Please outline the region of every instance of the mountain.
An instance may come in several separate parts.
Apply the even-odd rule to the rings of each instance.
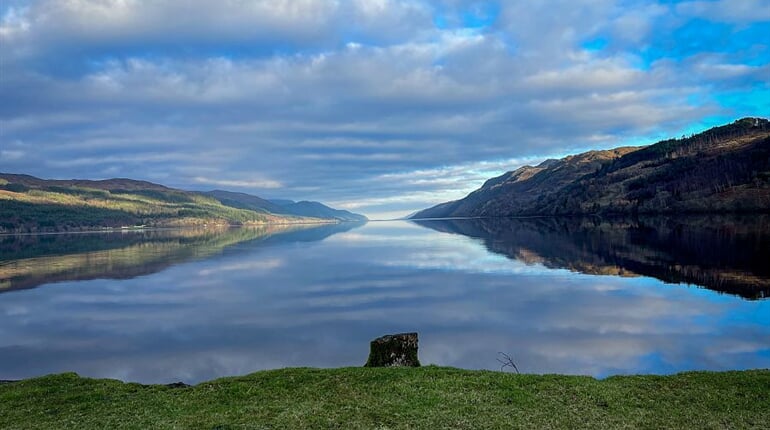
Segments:
[[[283,206],[291,204],[296,203],[295,201],[286,199],[269,199],[269,203],[270,202],[277,205]]]
[[[270,201],[250,194],[220,190],[214,190],[201,193],[201,194],[212,197],[227,206],[233,207],[241,209],[245,209],[276,214],[282,213],[282,207]]]
[[[485,217],[546,215],[631,214],[735,212],[770,212],[770,120],[758,118],[745,118],[728,125],[717,127],[687,138],[666,140],[644,147],[623,147],[610,150],[592,151],[555,160],[547,160],[536,166],[526,166],[489,180],[479,189],[460,200],[444,203],[421,211],[410,218]]]
[[[145,181],[122,178],[116,178],[104,180],[82,180],[78,179],[66,180],[51,180],[41,179],[33,176],[20,174],[10,174],[0,173],[0,179],[5,183],[0,185],[17,184],[29,188],[64,187],[77,187],[104,190],[139,191],[175,192],[184,192],[158,184]]]
[[[227,205],[212,197],[193,192],[179,190],[148,182],[121,178],[97,181],[83,180],[46,180],[26,175],[0,173],[0,232],[26,232],[80,230],[142,226],[253,225],[281,223],[333,222],[337,220],[271,213],[267,210],[258,208],[240,208]]]
[[[273,202],[281,202],[283,211],[279,213],[289,214],[299,216],[336,219],[342,221],[367,221],[367,217],[363,215],[350,212],[350,211],[331,208],[321,203],[313,201],[304,201],[294,202],[287,200],[273,200]]]
[[[280,199],[268,200],[248,194],[216,190],[203,193],[203,194],[219,200],[222,204],[236,208],[263,211],[278,215],[285,215],[316,218],[327,219],[332,219],[345,222],[354,221],[367,221],[367,217],[344,210],[340,210],[329,207],[321,203],[312,201],[303,201],[297,202],[290,200]]]

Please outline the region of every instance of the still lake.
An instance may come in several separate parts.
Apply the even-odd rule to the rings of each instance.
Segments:
[[[300,366],[321,367],[360,366],[366,361],[370,340],[383,334],[419,331],[421,363],[475,369],[499,369],[498,352],[510,354],[522,372],[582,374],[603,377],[616,374],[645,373],[667,374],[688,370],[720,370],[770,367],[770,259],[770,216],[718,217],[673,217],[601,220],[552,218],[375,222],[304,227],[236,228],[224,230],[163,230],[110,233],[0,236],[0,379],[16,379],[69,371],[92,377],[105,377],[146,383],[195,382],[265,369]]]

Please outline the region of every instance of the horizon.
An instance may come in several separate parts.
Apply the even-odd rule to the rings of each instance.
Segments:
[[[553,0],[534,5],[502,2],[384,1],[210,3],[169,1],[150,4],[120,1],[11,1],[0,6],[0,94],[6,102],[0,110],[0,170],[50,179],[107,179],[123,177],[193,191],[221,189],[265,197],[315,201],[377,219],[393,219],[468,194],[488,179],[519,167],[590,150],[643,145],[691,134],[746,117],[770,118],[770,4],[759,0],[673,1],[655,2],[608,0],[586,4]]]

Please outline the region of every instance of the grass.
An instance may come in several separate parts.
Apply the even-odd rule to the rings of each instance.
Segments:
[[[485,371],[473,371],[429,366],[420,368],[361,368],[317,369],[299,368],[264,371],[241,377],[219,379],[186,388],[178,388],[82,378],[72,373],[48,376],[0,385],[0,428],[14,429],[57,428],[190,428],[213,429],[256,428],[426,429],[581,428],[765,428],[770,419],[770,371],[691,372],[668,376],[620,376],[599,380],[588,377],[549,375],[522,375]]]

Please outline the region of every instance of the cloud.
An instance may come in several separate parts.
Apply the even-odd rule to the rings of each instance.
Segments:
[[[220,180],[207,178],[198,176],[192,179],[196,182],[204,184],[226,187],[249,188],[261,188],[265,189],[276,188],[281,188],[282,184],[278,181],[261,179],[259,180]]]
[[[116,49],[132,52],[170,53],[187,56],[209,55],[223,49],[245,55],[270,56],[277,50],[320,49],[337,46],[351,36],[368,41],[386,41],[392,39],[394,34],[413,36],[431,22],[428,10],[419,3],[393,0],[371,1],[349,0],[257,0],[253,1],[227,0],[212,2],[205,0],[168,0],[148,3],[134,0],[41,0],[22,6],[9,6],[0,22],[0,40],[12,43],[10,51],[22,58],[44,54],[56,55],[60,61],[68,55],[112,56]]]
[[[24,151],[18,150],[0,150],[0,159],[7,160],[16,160],[20,159],[25,155]]]
[[[725,2],[662,4],[608,0],[593,2],[551,1],[534,4],[494,3],[371,1],[144,2],[71,0],[59,1],[10,2],[0,13],[1,98],[12,101],[0,106],[0,146],[5,150],[25,150],[26,157],[1,160],[0,169],[53,177],[111,174],[163,181],[166,185],[197,189],[207,186],[234,187],[272,197],[320,200],[374,212],[413,211],[441,199],[457,199],[494,175],[519,166],[514,160],[537,160],[586,149],[645,143],[744,115],[770,115],[740,101],[740,95],[761,94],[770,79],[770,45],[762,2],[742,2],[729,14]],[[482,162],[495,167],[476,174],[465,170]],[[13,142],[24,142],[26,149],[12,148]],[[421,171],[437,177],[419,177]]]
[[[720,22],[747,23],[754,22],[770,22],[770,5],[766,1],[758,0],[719,0],[717,1],[691,1],[678,4],[676,8],[680,14],[707,19]]]
[[[478,239],[442,233],[407,223],[371,223],[365,227],[294,247],[279,238],[241,242],[236,251],[190,261],[135,279],[104,280],[44,286],[27,294],[4,294],[0,317],[3,378],[13,379],[71,370],[90,377],[116,378],[147,383],[194,382],[268,368],[292,366],[332,367],[361,365],[365,361],[370,339],[394,331],[418,330],[420,334],[420,355],[422,363],[467,368],[499,369],[498,350],[512,354],[522,372],[586,374],[600,377],[623,373],[674,373],[684,371],[767,367],[770,336],[765,301],[749,301],[687,286],[666,284],[653,279],[570,274],[490,253]]]

